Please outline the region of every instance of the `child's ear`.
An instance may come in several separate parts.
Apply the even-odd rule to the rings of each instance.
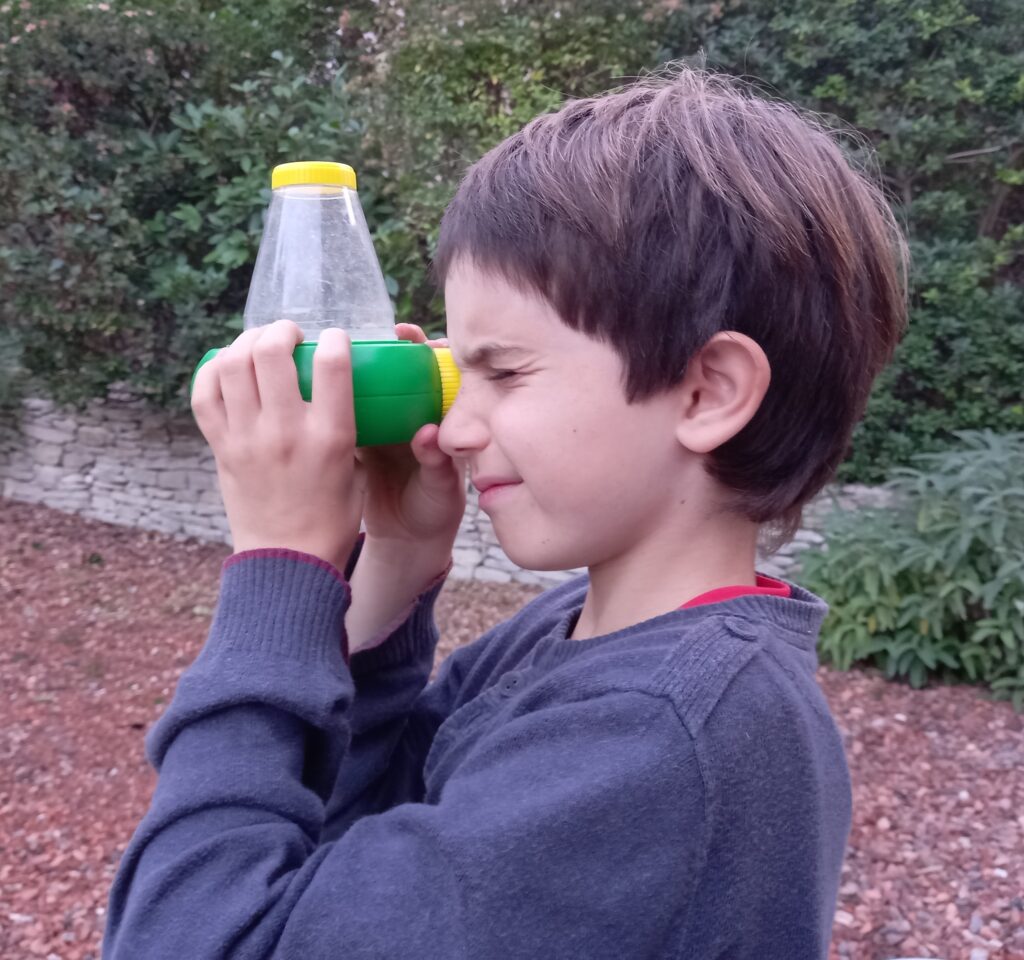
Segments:
[[[676,434],[679,442],[694,453],[708,453],[734,437],[753,417],[761,403],[770,383],[771,371],[766,355],[758,343],[746,335],[733,331],[716,333],[690,360],[683,381],[677,386],[681,402]]]

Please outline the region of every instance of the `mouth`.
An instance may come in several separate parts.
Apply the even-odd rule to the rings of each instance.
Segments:
[[[473,485],[479,494],[483,494],[488,490],[496,487],[505,486],[514,486],[522,481],[518,479],[481,476],[472,478]]]
[[[479,493],[478,501],[481,510],[486,510],[496,504],[522,483],[522,480],[499,480],[495,478],[482,477],[472,482]]]

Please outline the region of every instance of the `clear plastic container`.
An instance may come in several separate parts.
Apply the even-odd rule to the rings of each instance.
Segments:
[[[356,190],[355,174],[351,167],[340,163],[307,162],[284,164],[274,168],[272,196],[244,311],[244,329],[264,325],[285,318],[296,322],[307,341],[317,341],[322,330],[335,325],[348,331],[352,340],[396,340],[393,309]]]

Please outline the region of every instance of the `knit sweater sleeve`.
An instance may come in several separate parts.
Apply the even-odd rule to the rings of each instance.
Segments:
[[[350,595],[346,583],[328,566],[281,557],[243,559],[224,573],[220,603],[204,650],[180,680],[174,700],[147,737],[147,752],[159,776],[152,803],[122,858],[111,892],[103,957],[173,960],[376,957],[452,960],[486,957],[588,956],[592,958],[663,955],[679,924],[680,891],[691,891],[701,868],[704,839],[704,795],[694,751],[668,701],[648,694],[614,691],[590,697],[577,690],[508,720],[480,738],[449,777],[437,803],[406,802],[361,818],[336,840],[320,843],[325,806],[352,740],[353,678],[337,640]],[[502,696],[496,686],[483,696]]]
[[[399,803],[423,798],[422,769],[437,729],[455,707],[461,693],[464,677],[489,639],[498,631],[492,630],[472,644],[460,647],[446,659],[425,696],[439,638],[434,611],[436,600],[451,570],[451,563],[394,621],[382,630],[385,639],[351,656],[349,663],[355,690],[349,717],[351,743],[340,767],[335,786],[327,805],[322,840],[336,839],[361,816],[386,810]],[[344,570],[345,579],[351,578],[364,541],[361,535]]]
[[[367,813],[378,812],[416,795],[422,762],[430,741],[430,733],[423,722],[415,722],[411,714],[416,700],[429,680],[439,636],[433,608],[450,570],[450,565],[413,602],[382,630],[383,639],[349,657],[349,665],[355,689],[348,717],[351,743],[340,765],[335,786],[326,808],[322,839],[339,836],[358,818]],[[365,542],[361,534],[343,570],[344,578],[350,581]]]

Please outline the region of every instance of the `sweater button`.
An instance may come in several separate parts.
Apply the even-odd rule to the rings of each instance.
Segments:
[[[522,679],[521,674],[516,672],[507,674],[502,678],[500,688],[501,693],[505,696],[511,695],[519,686]]]

